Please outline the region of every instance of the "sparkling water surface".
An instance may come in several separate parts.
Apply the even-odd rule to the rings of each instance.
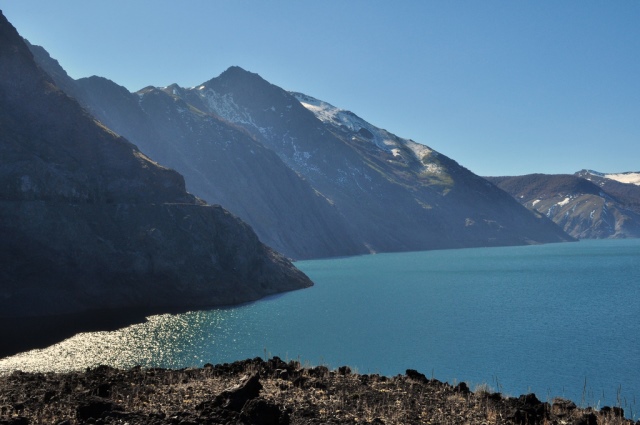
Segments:
[[[236,307],[149,317],[147,322],[112,332],[82,333],[43,350],[34,350],[0,360],[0,371],[68,371],[104,364],[125,368],[134,366],[178,368],[276,355],[286,360],[295,359],[307,364],[347,365],[361,373],[399,374],[410,368],[450,383],[464,381],[473,386],[485,383],[497,391],[513,395],[534,392],[544,401],[560,395],[584,405],[621,405],[628,412],[638,410],[640,401],[640,240],[605,240],[521,247],[487,248],[384,254],[295,263],[314,281],[316,286]]]

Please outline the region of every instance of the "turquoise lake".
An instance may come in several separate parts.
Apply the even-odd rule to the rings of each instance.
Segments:
[[[276,355],[286,360],[295,359],[310,365],[323,364],[333,367],[348,365],[360,373],[399,374],[410,368],[449,383],[465,381],[472,387],[482,384],[512,396],[534,391],[543,402],[561,396],[586,406],[620,405],[635,417],[640,405],[640,240],[607,240],[519,247],[487,248],[384,254],[295,263],[316,282],[313,288],[292,292],[237,307],[149,317],[147,322],[116,331],[79,334],[51,347],[0,359],[0,370],[62,371],[106,364],[121,367],[141,366],[179,368]]]

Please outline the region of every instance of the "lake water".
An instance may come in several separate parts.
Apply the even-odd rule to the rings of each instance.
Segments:
[[[542,401],[558,396],[570,398],[582,405],[621,405],[635,416],[640,403],[640,240],[606,240],[536,246],[468,249],[390,254],[298,262],[297,266],[313,279],[316,286],[237,307],[149,317],[147,322],[116,331],[80,334],[46,349],[31,351],[0,360],[0,370],[61,371],[105,364],[121,367],[141,366],[177,368],[275,355],[309,364],[349,365],[360,373],[399,374],[410,368],[449,383],[464,381],[473,386],[485,383],[497,390],[513,396],[534,391]]]

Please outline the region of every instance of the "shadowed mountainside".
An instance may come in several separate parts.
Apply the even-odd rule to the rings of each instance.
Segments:
[[[345,219],[334,206],[302,177],[284,164],[274,152],[266,148],[243,129],[210,113],[203,112],[175,96],[172,92],[183,91],[176,86],[162,90],[151,86],[133,94],[106,78],[94,77],[73,80],[43,48],[29,45],[37,61],[67,93],[76,98],[105,125],[132,141],[146,154],[165,165],[177,170],[185,177],[189,191],[210,202],[222,205],[251,225],[263,242],[286,255],[297,259],[362,254],[368,252],[364,246],[356,242]]]
[[[200,307],[245,302],[278,292],[311,286],[309,279],[281,256],[261,243],[250,227],[219,206],[210,206],[186,192],[182,175],[153,162],[128,141],[108,130],[61,90],[35,63],[31,53],[12,25],[0,13],[0,194],[0,317],[55,315],[95,310],[136,308],[159,311],[175,308]]]

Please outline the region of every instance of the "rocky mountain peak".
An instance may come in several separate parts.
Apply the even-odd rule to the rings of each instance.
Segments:
[[[229,67],[218,76],[217,79],[222,81],[233,80],[239,80],[241,79],[247,81],[261,81],[266,83],[266,81],[260,77],[258,73],[251,72],[239,66],[234,66]]]

